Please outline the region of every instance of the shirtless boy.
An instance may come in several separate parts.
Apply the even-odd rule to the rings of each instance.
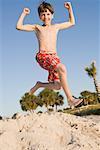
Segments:
[[[38,10],[38,12],[40,20],[44,23],[43,24],[42,26],[38,24],[32,24],[34,25],[26,24],[24,25],[23,23],[25,16],[30,14],[30,12],[29,8],[24,8],[24,9],[21,15],[18,20],[16,28],[19,30],[28,31],[35,31],[36,36],[37,36],[39,47],[39,51],[36,55],[36,59],[40,66],[48,71],[49,75],[48,76],[48,82],[45,83],[38,81],[33,88],[31,88],[29,93],[32,94],[38,89],[42,87],[51,89],[58,90],[62,87],[65,93],[69,103],[70,107],[75,107],[82,103],[83,99],[77,99],[73,98],[70,90],[68,86],[66,70],[66,68],[64,64],[62,64],[58,56],[57,55],[56,47],[57,35],[58,31],[61,30],[66,29],[74,25],[75,25],[75,20],[71,4],[70,2],[66,2],[64,3],[64,7],[68,10],[69,14],[69,20],[65,22],[57,24],[52,24],[52,22],[54,11],[53,7],[49,3],[45,2],[43,2],[39,5]]]

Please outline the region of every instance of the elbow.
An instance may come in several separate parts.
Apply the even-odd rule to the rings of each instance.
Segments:
[[[15,27],[17,28],[15,29],[20,30],[18,26]]]
[[[76,25],[75,24],[75,19],[72,23],[72,26]]]
[[[73,22],[71,22],[71,26],[74,26],[75,25],[75,21]]]
[[[18,30],[19,30],[17,26],[16,28]]]
[[[74,17],[71,21],[73,26],[75,25],[75,21],[76,21]]]
[[[73,24],[74,27],[75,23],[75,21]]]
[[[75,21],[70,21],[69,24],[70,27],[75,25]]]
[[[17,30],[21,30],[21,26],[17,25],[16,28]]]

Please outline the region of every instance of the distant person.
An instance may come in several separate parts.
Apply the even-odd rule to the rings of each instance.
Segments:
[[[71,108],[74,107],[79,106],[81,102],[82,104],[83,99],[79,99],[73,98],[73,97],[69,89],[67,80],[66,69],[65,65],[61,63],[60,59],[57,54],[56,48],[57,34],[59,30],[67,29],[72,26],[75,25],[75,21],[73,12],[72,7],[70,2],[65,2],[64,5],[67,10],[68,10],[69,14],[69,21],[67,21],[63,23],[52,24],[53,14],[54,14],[54,10],[51,4],[46,2],[42,2],[39,6],[38,8],[38,12],[40,20],[43,22],[43,25],[35,24],[32,25],[28,24],[24,25],[23,23],[25,16],[30,14],[30,10],[28,8],[24,8],[24,9],[17,23],[17,27],[15,27],[19,30],[30,31],[35,31],[35,33],[37,37],[39,45],[39,51],[36,55],[36,59],[40,66],[48,71],[49,75],[48,76],[48,82],[45,83],[38,81],[33,88],[30,89],[29,93],[32,94],[38,89],[42,87],[50,89],[59,90],[60,90],[62,86],[68,100],[68,102]]]

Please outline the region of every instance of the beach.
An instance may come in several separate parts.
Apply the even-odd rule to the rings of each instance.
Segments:
[[[86,116],[82,117],[69,114],[60,112],[47,112],[38,114],[36,113],[30,113],[30,112],[25,114],[17,113],[13,118],[3,118],[0,122],[0,150],[73,150],[99,150],[100,148],[100,116],[93,115],[91,116]]]

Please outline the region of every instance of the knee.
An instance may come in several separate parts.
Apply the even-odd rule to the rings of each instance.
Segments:
[[[66,68],[64,64],[59,64],[57,67],[57,71],[60,73],[66,73],[67,72]]]
[[[61,85],[60,82],[55,82],[55,90],[60,90],[61,89]]]

